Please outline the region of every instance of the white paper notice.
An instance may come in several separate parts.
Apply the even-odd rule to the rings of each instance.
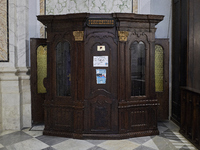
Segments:
[[[93,67],[108,67],[108,56],[93,56]]]

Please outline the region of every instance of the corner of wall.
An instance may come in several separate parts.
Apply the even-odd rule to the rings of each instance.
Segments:
[[[20,119],[19,104],[20,100],[19,93],[18,77],[15,75],[16,71],[16,69],[12,67],[7,67],[5,68],[0,68],[0,87],[1,91],[0,92],[1,102],[1,107],[2,115],[1,120],[2,126],[2,130],[9,130],[7,129],[19,130],[20,128],[19,117]]]
[[[18,76],[19,86],[20,103],[20,128],[29,127],[31,126],[31,100],[30,83],[30,75],[27,75],[28,69],[25,67],[18,67],[17,70],[16,75]]]
[[[26,67],[19,68],[9,67],[11,68],[5,67],[7,68],[0,68],[0,103],[1,101],[0,108],[1,115],[0,118],[0,129],[1,131],[6,130],[19,130],[24,127],[30,127],[31,125],[31,111],[30,80],[30,76],[26,74],[28,70]]]

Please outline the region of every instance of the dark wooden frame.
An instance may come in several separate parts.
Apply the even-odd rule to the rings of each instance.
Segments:
[[[160,45],[163,49],[163,76],[163,92],[156,92],[157,98],[159,102],[158,111],[158,119],[159,121],[168,120],[169,118],[169,39],[161,38],[157,39],[156,38],[155,45]]]
[[[180,125],[181,117],[181,99],[180,86],[186,86],[187,84],[187,55],[188,41],[192,39],[193,38],[188,38],[188,27],[189,23],[188,18],[188,4],[189,0],[173,0],[172,3],[172,31],[172,105],[172,109],[171,120],[172,120],[178,125]]]
[[[180,133],[196,146],[199,150],[200,148],[200,115],[199,117],[200,111],[200,91],[191,88],[185,87],[181,87],[181,120]]]
[[[131,79],[131,65],[130,67],[131,61],[130,63],[131,59],[130,49],[129,49],[131,44],[136,41],[137,42],[139,43],[141,40],[145,45],[145,53],[146,58],[145,65],[145,96],[131,96],[131,82],[128,82],[127,86],[126,84],[126,98],[128,101],[132,101],[137,100],[147,99],[151,97],[151,93],[149,89],[150,89],[149,85],[152,84],[148,82],[152,82],[149,79],[150,74],[150,70],[154,68],[149,69],[151,64],[149,57],[152,51],[150,47],[150,43],[148,41],[148,37],[145,35],[140,36],[138,37],[135,33],[131,33],[133,34],[129,35],[130,40],[127,43],[127,48],[125,52],[127,53],[125,54],[126,60],[126,66],[130,66],[128,67],[126,67],[126,81],[130,81]],[[151,55],[152,56],[155,54]]]
[[[46,93],[38,93],[37,86],[37,48],[42,45],[47,45],[47,39],[36,38],[32,38],[30,39],[31,55],[31,79],[30,77],[31,83],[31,107],[32,119],[32,123],[33,125],[38,124],[44,123],[44,102]]]

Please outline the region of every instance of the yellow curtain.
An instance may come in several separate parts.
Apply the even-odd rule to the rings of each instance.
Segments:
[[[37,89],[38,93],[46,93],[46,88],[44,86],[43,81],[45,77],[46,79],[47,75],[47,46],[39,46],[37,49]]]
[[[164,76],[163,71],[164,71],[163,66],[163,57],[164,59],[163,52],[163,48],[159,45],[155,45],[155,91],[158,92],[163,92],[163,74]]]

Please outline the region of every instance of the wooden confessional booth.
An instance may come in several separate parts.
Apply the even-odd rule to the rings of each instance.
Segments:
[[[44,79],[44,84],[47,90],[46,98],[44,102],[45,116],[45,125],[44,134],[76,138],[111,139],[119,139],[140,136],[155,135],[159,133],[157,127],[157,107],[158,103],[155,92],[154,59],[155,39],[155,25],[163,19],[163,16],[157,15],[143,15],[128,13],[96,14],[82,13],[77,14],[57,15],[44,15],[38,16],[38,20],[44,24],[47,28],[47,78]]]

